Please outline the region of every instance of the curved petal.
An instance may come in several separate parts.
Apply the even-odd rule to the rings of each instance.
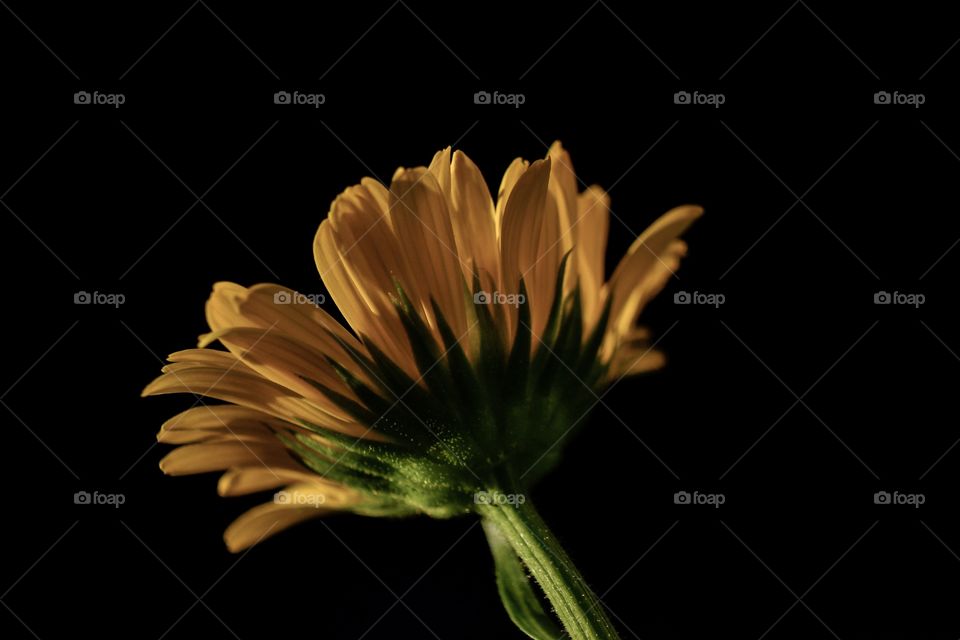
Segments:
[[[591,186],[577,197],[577,218],[575,224],[577,242],[574,251],[577,267],[578,282],[581,288],[584,315],[585,337],[598,320],[602,309],[601,302],[601,293],[605,278],[605,257],[609,226],[609,196],[599,187]]]
[[[246,427],[230,426],[225,424],[222,429],[185,429],[163,430],[159,431],[156,437],[158,443],[180,445],[184,444],[205,443],[228,442],[267,443],[276,439],[272,432],[260,427]]]
[[[352,390],[340,377],[327,358],[331,358],[363,379],[367,378],[348,356],[335,353],[329,354],[316,351],[309,346],[270,329],[234,327],[214,333],[217,339],[250,368],[269,380],[283,386],[299,395],[316,403],[331,414],[348,421],[350,416],[313,383],[357,401]]]
[[[559,252],[561,256],[578,246],[581,227],[579,226],[577,180],[569,153],[564,149],[559,141],[555,141],[550,148],[548,154],[551,160],[551,172],[549,188],[552,199],[555,203],[557,220],[559,227],[559,237],[553,241],[559,243]],[[578,279],[579,264],[577,259],[573,258],[568,261],[564,293],[570,293]]]
[[[634,375],[658,369],[664,366],[667,360],[663,353],[654,349],[650,343],[651,332],[646,328],[637,326],[631,329],[618,345],[610,360],[606,378],[608,383],[613,382],[625,376]]]
[[[498,239],[502,233],[503,217],[508,199],[521,175],[525,173],[529,166],[529,162],[519,157],[513,160],[506,170],[502,178],[498,191],[497,200],[495,208],[495,220]]]
[[[320,275],[331,296],[351,327],[366,340],[370,340],[409,374],[415,376],[416,368],[408,342],[390,296],[395,291],[393,279],[402,273],[404,258],[391,226],[386,203],[389,197],[384,187],[372,180],[363,180],[361,184],[347,189],[333,203],[328,217],[320,225],[314,243],[314,254]]]
[[[230,282],[220,282],[215,285],[205,307],[208,324],[213,332],[239,327],[247,327],[275,331],[290,337],[338,360],[347,358],[347,353],[337,340],[363,352],[363,345],[337,321],[300,293],[279,285],[264,283],[247,288]],[[199,346],[206,346],[213,338],[206,335]]]
[[[230,496],[237,496],[269,490],[297,482],[322,482],[315,474],[299,466],[266,468],[262,464],[231,469],[221,477],[218,483],[218,494],[225,497]]]
[[[462,337],[468,326],[466,320],[467,308],[465,284],[462,275],[465,270],[469,271],[469,265],[462,264],[459,256],[446,200],[437,180],[425,167],[397,171],[390,187],[390,209],[388,214],[404,257],[404,273],[401,279],[405,290],[419,312],[435,330],[437,325],[431,300],[435,300],[455,336]]]
[[[559,260],[559,249],[553,241],[560,234],[554,206],[548,196],[551,161],[549,157],[534,162],[517,180],[509,195],[503,217],[500,241],[502,265],[501,291],[509,294],[518,293],[520,277],[525,282],[533,325],[531,329],[536,335],[540,335],[548,317]],[[515,309],[505,315],[508,321],[508,335],[512,335],[517,314]]]
[[[607,378],[609,383],[623,377],[644,373],[662,368],[666,363],[666,357],[662,352],[648,348],[630,347],[619,350],[610,366]]]
[[[276,445],[257,443],[231,442],[202,443],[179,446],[166,455],[160,462],[160,468],[166,475],[185,475],[219,471],[242,465],[260,465],[267,469],[273,466],[286,466],[292,464],[293,460],[279,441],[275,439]]]
[[[680,258],[684,255],[686,247],[678,238],[703,212],[702,208],[695,206],[682,206],[671,210],[659,218],[635,240],[628,252],[617,267],[608,285],[608,294],[613,296],[611,311],[611,327],[617,336],[627,335],[646,303],[660,291],[679,265]]]
[[[236,553],[256,544],[269,537],[307,520],[327,514],[332,510],[306,506],[291,507],[286,505],[272,503],[266,503],[253,508],[243,514],[230,524],[224,533],[224,540],[229,551]]]
[[[244,513],[228,527],[224,534],[224,539],[230,551],[235,552],[240,551],[296,524],[356,504],[360,498],[356,493],[342,486],[323,482],[304,482],[291,485],[276,495],[273,502],[260,505]]]
[[[271,415],[282,420],[295,421],[299,420],[359,437],[365,432],[364,428],[354,422],[342,420],[303,398],[253,372],[246,372],[235,369],[226,369],[182,362],[165,367],[166,372],[148,385],[142,392],[143,396],[186,392],[237,404]]]
[[[494,205],[486,183],[479,169],[467,156],[460,151],[456,151],[452,158],[450,196],[452,225],[459,255],[467,261],[470,267],[481,273],[486,272],[496,280],[499,276],[499,259]],[[464,272],[468,282],[472,281],[472,272]]]

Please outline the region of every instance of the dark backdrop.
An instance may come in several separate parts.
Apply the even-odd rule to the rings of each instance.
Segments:
[[[276,282],[322,294],[312,257],[311,238],[335,195],[367,174],[388,178],[396,166],[425,164],[437,149],[452,144],[470,154],[494,185],[513,156],[540,157],[553,139],[563,140],[583,181],[612,188],[611,265],[654,217],[678,203],[702,203],[708,214],[689,232],[690,257],[644,318],[671,359],[665,371],[617,384],[596,408],[561,466],[534,494],[544,514],[608,607],[624,638],[957,638],[960,566],[956,487],[960,466],[954,390],[960,371],[960,339],[953,310],[960,230],[955,198],[960,136],[956,121],[960,29],[941,4],[786,2],[746,5],[635,3],[366,3],[244,6],[216,1],[59,7],[5,0],[0,8],[4,108],[0,186],[6,348],[2,378],[5,507],[0,620],[4,638],[116,637],[121,638],[518,638],[498,600],[485,540],[472,519],[384,521],[345,516],[299,526],[238,557],[225,552],[220,533],[235,516],[266,497],[220,499],[212,475],[170,479],[156,468],[167,447],[153,445],[161,421],[191,404],[188,397],[138,398],[168,353],[191,345],[204,329],[203,305],[213,281]],[[124,494],[122,507],[74,505],[77,490]],[[324,93],[322,107],[273,104],[275,91]],[[72,304],[77,291],[123,293],[122,307]],[[720,508],[673,503],[677,491],[723,494]],[[476,91],[524,94],[523,106],[473,104]],[[722,307],[673,304],[678,292],[722,293]],[[78,91],[124,94],[124,105],[73,104]],[[925,295],[922,306],[873,304],[880,291]],[[879,491],[924,497],[920,507],[874,503]],[[723,97],[723,105],[674,103],[678,91]],[[921,106],[874,103],[881,90],[900,100],[925,100]]]

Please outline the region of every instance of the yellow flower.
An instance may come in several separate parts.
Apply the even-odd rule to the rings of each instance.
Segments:
[[[476,496],[524,490],[558,462],[559,451],[598,390],[620,377],[658,368],[665,360],[648,346],[649,333],[635,324],[643,306],[665,286],[687,248],[679,236],[702,212],[698,206],[681,206],[666,213],[638,237],[607,281],[604,262],[610,217],[608,194],[594,185],[580,193],[568,153],[556,142],[545,158],[531,163],[518,158],[507,167],[494,200],[477,166],[462,151],[440,150],[429,166],[397,170],[389,187],[369,177],[338,195],[317,233],[313,250],[322,281],[352,331],[345,328],[307,297],[278,285],[217,283],[205,309],[211,332],[201,337],[199,348],[177,352],[144,395],[186,392],[227,402],[216,406],[195,406],[165,422],[157,438],[177,446],[160,465],[171,476],[224,470],[218,489],[224,497],[281,488],[272,501],[244,514],[225,531],[226,545],[235,552],[308,518],[339,510],[369,515],[427,514],[444,518],[476,510],[487,518],[489,510]],[[217,341],[227,350],[206,348]]]

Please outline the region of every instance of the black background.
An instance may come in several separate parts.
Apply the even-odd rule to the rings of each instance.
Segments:
[[[598,405],[559,470],[534,491],[535,501],[610,611],[624,638],[956,638],[960,633],[960,530],[956,516],[958,459],[954,394],[960,345],[953,305],[960,233],[954,187],[960,168],[956,83],[960,32],[946,5],[805,2],[734,5],[675,3],[368,3],[243,5],[219,2],[46,6],[5,0],[0,10],[3,105],[0,226],[7,344],[2,379],[5,491],[2,636],[46,639],[89,634],[127,638],[466,638],[519,637],[499,604],[485,541],[474,519],[385,521],[346,516],[300,525],[237,557],[225,551],[220,533],[238,514],[268,497],[219,499],[213,475],[166,479],[156,467],[167,447],[153,445],[160,422],[191,404],[189,397],[138,398],[168,353],[190,346],[205,329],[202,306],[214,281],[277,281],[306,293],[323,293],[310,250],[313,234],[335,195],[367,174],[387,180],[396,166],[426,164],[437,149],[453,144],[475,159],[494,189],[512,157],[540,158],[554,139],[562,139],[583,182],[611,188],[613,207],[608,262],[611,267],[645,226],[674,204],[699,203],[708,211],[689,233],[690,257],[644,317],[671,360],[665,371],[617,384]],[[278,90],[323,92],[322,108],[272,104]],[[80,90],[124,93],[124,106],[74,105],[72,95]],[[672,503],[679,490],[724,493],[720,509]],[[122,508],[72,504],[79,490],[123,493]],[[924,293],[921,308],[874,305],[877,291]],[[80,290],[123,293],[121,308],[72,304]],[[721,308],[672,304],[678,291],[723,293]],[[880,490],[924,494],[921,508],[873,504]],[[473,104],[479,90],[523,93],[522,107]],[[873,104],[875,91],[924,94],[922,107]],[[723,93],[723,106],[673,104],[680,90]]]

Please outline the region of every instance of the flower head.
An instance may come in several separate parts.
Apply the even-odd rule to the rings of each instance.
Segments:
[[[604,262],[610,215],[608,195],[596,185],[579,192],[568,153],[556,142],[545,158],[531,163],[516,158],[506,170],[494,200],[479,169],[463,152],[438,151],[429,167],[398,169],[388,187],[368,177],[336,197],[315,238],[314,254],[324,285],[349,326],[350,331],[306,297],[278,285],[217,283],[205,309],[211,332],[200,338],[199,348],[177,352],[143,395],[187,392],[220,400],[227,404],[195,406],[165,422],[157,439],[180,446],[164,457],[160,468],[173,475],[224,470],[217,489],[224,496],[280,489],[272,501],[243,514],[224,534],[229,548],[237,551],[300,521],[335,510],[371,515],[427,514],[444,518],[475,510],[478,491],[525,488],[557,464],[562,448],[601,389],[620,377],[661,367],[664,357],[649,347],[649,333],[635,324],[644,305],[663,288],[687,249],[679,237],[702,210],[690,205],[669,211],[638,237],[607,281]],[[216,341],[226,350],[209,348]]]

